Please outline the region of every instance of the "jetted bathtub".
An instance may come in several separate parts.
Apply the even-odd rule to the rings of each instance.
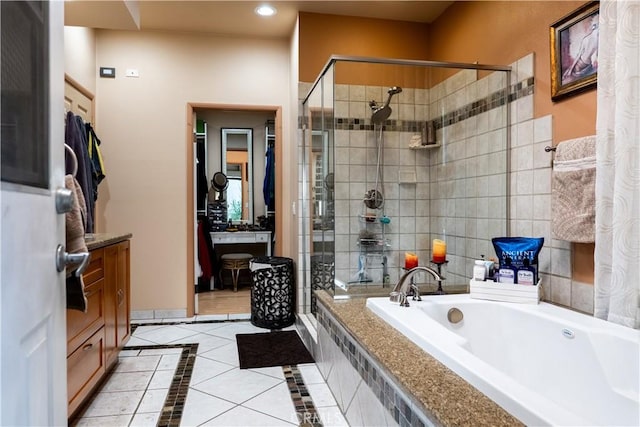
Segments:
[[[639,380],[639,355],[640,331],[618,325],[549,304],[520,304],[473,299],[467,294],[454,295],[427,296],[420,302],[410,300],[411,307],[400,307],[398,303],[391,303],[388,297],[367,299],[367,307],[385,321],[525,424],[532,426],[545,425],[604,426],[640,425]],[[453,323],[459,315],[453,308],[459,309],[463,317],[458,323]]]

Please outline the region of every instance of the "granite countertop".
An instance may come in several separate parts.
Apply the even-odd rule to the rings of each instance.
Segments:
[[[103,247],[118,243],[128,239],[132,238],[132,233],[87,233],[85,236],[85,242],[89,251],[94,250]]]
[[[327,291],[316,291],[319,300],[328,310],[373,358],[386,367],[388,371],[407,392],[443,425],[448,426],[478,425],[507,426],[523,425],[519,421],[486,396],[378,317],[366,307],[366,298],[354,298],[343,300],[335,300]]]

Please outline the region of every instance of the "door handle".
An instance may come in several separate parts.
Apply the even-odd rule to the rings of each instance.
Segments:
[[[89,263],[90,253],[88,252],[73,253],[73,254],[66,252],[64,245],[59,244],[56,250],[56,267],[58,272],[61,272],[65,269],[67,265],[74,264],[80,264],[75,273],[76,277],[80,277],[80,276],[85,270]]]

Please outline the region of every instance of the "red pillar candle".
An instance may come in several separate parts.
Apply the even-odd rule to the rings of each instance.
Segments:
[[[434,263],[444,263],[446,260],[446,243],[442,240],[438,239],[434,239],[432,247],[432,259]]]
[[[408,270],[418,266],[418,258],[416,254],[406,252],[405,255],[405,269],[407,269]]]

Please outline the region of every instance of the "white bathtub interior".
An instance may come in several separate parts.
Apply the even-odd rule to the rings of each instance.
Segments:
[[[519,419],[529,425],[640,425],[639,390],[639,352],[640,332],[546,303],[536,305],[494,302],[474,299],[465,294],[424,297],[422,302],[411,301],[411,307],[401,307],[390,302],[388,298],[368,298],[367,305],[373,312]],[[464,319],[455,325],[447,320],[447,312],[454,307],[462,311]]]

